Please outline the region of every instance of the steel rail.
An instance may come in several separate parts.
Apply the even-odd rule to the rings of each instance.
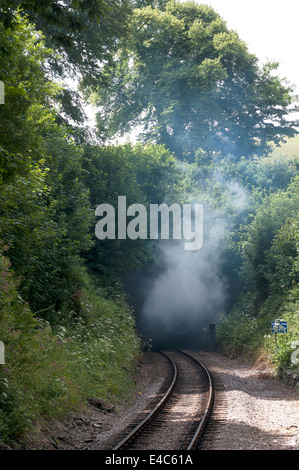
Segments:
[[[174,389],[174,387],[177,381],[178,372],[177,371],[177,367],[174,361],[165,353],[160,351],[160,353],[168,358],[172,365],[173,371],[173,378],[171,384],[159,402],[155,407],[136,427],[123,439],[111,450],[120,450],[126,447],[130,442],[134,440],[153,419],[162,409],[165,405],[170,397]]]
[[[114,447],[113,450],[121,450],[127,447],[146,427],[161,410],[166,404],[172,393],[177,380],[178,373],[176,365],[172,358],[162,351],[159,352],[168,358],[172,365],[174,374],[172,382],[166,393],[155,407],[136,427]],[[211,415],[214,399],[214,389],[211,376],[208,370],[202,362],[189,353],[179,350],[178,352],[185,355],[195,361],[199,365],[206,375],[208,384],[208,397],[205,404],[205,407],[198,426],[186,450],[193,450],[197,449]]]
[[[208,380],[208,397],[202,417],[195,433],[192,439],[187,448],[187,450],[192,450],[196,449],[202,437],[212,412],[214,399],[214,389],[212,379],[210,374],[208,370],[200,360],[196,358],[192,355],[184,351],[179,351],[182,353],[193,359],[194,361],[198,363],[205,373]]]

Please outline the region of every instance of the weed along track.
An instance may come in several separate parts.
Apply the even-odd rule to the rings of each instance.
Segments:
[[[167,456],[167,463],[181,463],[180,458],[202,459],[203,452],[207,450],[298,450],[299,437],[298,432],[298,390],[291,388],[271,375],[271,369],[262,369],[239,360],[232,359],[215,352],[192,351],[191,355],[203,362],[204,366],[180,351],[168,351],[162,354],[156,351],[145,352],[138,364],[134,394],[130,400],[120,405],[118,409],[104,408],[102,402],[95,400],[87,410],[79,415],[72,415],[64,422],[57,422],[50,426],[46,426],[38,441],[36,439],[27,445],[26,449],[69,450],[100,450],[109,451],[107,456],[111,464],[131,461],[133,467],[138,458],[140,450],[145,455],[155,458]],[[197,449],[194,453],[188,451],[192,449]]]
[[[167,358],[172,371],[172,375],[169,381],[167,390],[155,405],[137,425],[113,446],[113,450],[194,450],[199,448],[202,437],[212,412],[214,395],[213,383],[209,372],[203,364],[189,353],[181,351],[161,352]]]

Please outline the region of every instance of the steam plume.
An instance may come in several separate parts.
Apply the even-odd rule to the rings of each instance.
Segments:
[[[161,269],[149,286],[146,293],[140,319],[141,328],[148,337],[152,339],[154,347],[195,347],[199,345],[199,339],[202,329],[208,326],[208,324],[217,322],[218,315],[224,312],[226,300],[229,294],[226,280],[222,274],[223,254],[225,243],[225,238],[230,228],[230,221],[224,211],[210,209],[208,204],[204,204],[204,232],[203,245],[200,250],[191,252],[185,251],[182,246],[184,241],[167,240],[159,241],[159,263]],[[227,182],[219,175],[214,174],[215,180],[220,181],[224,190],[229,196],[232,211],[237,214],[243,211],[247,204],[246,191],[236,182]]]

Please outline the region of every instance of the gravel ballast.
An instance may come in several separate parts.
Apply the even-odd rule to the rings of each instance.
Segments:
[[[240,360],[228,358],[218,353],[194,353],[210,370],[218,386],[222,384],[221,389],[216,395],[215,417],[211,422],[210,428],[211,433],[203,443],[201,450],[299,450],[299,387],[290,387],[271,375],[271,371],[247,364]],[[140,371],[136,378],[136,392],[130,403],[113,410],[100,409],[91,405],[83,415],[70,417],[63,423],[52,423],[27,438],[26,449],[82,449],[89,447],[94,450],[110,450],[120,435],[126,432],[127,425],[132,422],[145,410],[150,408],[156,393],[160,391],[168,370],[165,358],[156,352],[149,352],[144,354],[140,364]]]
[[[212,439],[207,439],[203,446],[203,450],[292,450],[299,449],[299,389],[291,387],[272,377],[270,371],[263,370],[238,360],[228,358],[216,353],[200,353],[196,354],[207,366],[216,377],[222,381],[224,388],[226,418],[224,423]]]

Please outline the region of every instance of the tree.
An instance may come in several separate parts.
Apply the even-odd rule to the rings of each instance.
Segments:
[[[101,107],[98,118],[100,132],[109,136],[127,131],[144,122],[144,139],[153,139],[159,143],[163,143],[180,158],[194,159],[194,153],[199,147],[207,152],[218,151],[238,157],[264,153],[270,141],[277,144],[285,136],[294,136],[296,124],[286,119],[292,105],[292,89],[275,75],[278,63],[269,63],[260,69],[257,57],[249,52],[247,46],[234,31],[230,31],[223,20],[212,8],[192,2],[183,3],[171,0],[162,8],[148,6],[134,10],[129,39],[123,44],[112,65],[107,64],[98,84],[95,101]]]
[[[40,131],[44,122],[55,120],[55,114],[53,107],[53,103],[57,98],[59,87],[47,78],[44,70],[44,66],[51,53],[45,45],[42,37],[26,19],[22,19],[18,13],[14,17],[14,28],[4,28],[0,22],[0,62],[1,78],[5,85],[5,105],[0,105],[0,138],[1,148],[6,150],[8,154],[0,159],[0,178],[3,171],[5,179],[11,174],[18,172],[23,174],[29,169],[30,160],[36,161],[42,158],[43,154],[42,145],[43,139]]]
[[[126,196],[127,207],[132,204],[138,203],[147,206],[153,203],[161,204],[165,199],[166,194],[171,199],[178,191],[180,174],[173,156],[163,146],[141,145],[132,146],[128,144],[123,146],[85,146],[83,165],[85,185],[89,188],[91,205],[93,210],[100,204],[105,203],[111,204],[116,210],[117,215],[118,196]],[[142,267],[152,260],[152,247],[148,241],[138,239],[133,241],[129,239],[101,240],[95,239],[95,227],[97,219],[95,217],[90,229],[95,241],[94,245],[87,255],[88,265],[95,274],[100,276],[102,282],[113,282],[128,271]]]
[[[66,121],[70,118],[78,124],[84,120],[84,113],[80,96],[74,88],[66,85],[71,79],[85,84],[91,84],[98,80],[102,71],[103,64],[109,63],[118,46],[120,39],[126,36],[128,29],[128,21],[130,17],[131,9],[129,0],[67,0],[62,2],[58,0],[2,0],[0,7],[0,20],[6,30],[12,30],[20,24],[15,12],[28,19],[37,32],[42,32],[46,46],[56,51],[48,57],[46,70],[51,77],[55,76],[59,81],[63,80],[64,87],[61,91],[60,96],[63,107],[61,115]],[[0,49],[5,52],[6,57],[14,51],[1,44]]]
[[[293,281],[298,282],[297,252],[298,246],[298,230],[299,194],[298,190],[299,179],[297,174],[286,189],[277,191],[263,197],[259,192],[256,198],[256,210],[252,221],[248,219],[244,227],[244,233],[241,241],[243,261],[242,274],[246,282],[248,290],[260,301],[265,299],[270,293],[284,291],[291,286]]]
[[[43,38],[27,20],[15,13],[13,27],[4,28],[0,22],[0,66],[4,76],[6,96],[5,104],[0,107],[0,239],[9,249],[8,253],[15,273],[19,280],[19,292],[30,304],[34,311],[54,305],[58,310],[63,304],[71,303],[74,292],[80,282],[81,252],[89,249],[91,244],[89,233],[91,214],[88,192],[81,178],[81,167],[82,151],[67,126],[55,122],[60,103],[58,97],[59,88],[48,79],[44,66],[52,51],[46,47]]]

